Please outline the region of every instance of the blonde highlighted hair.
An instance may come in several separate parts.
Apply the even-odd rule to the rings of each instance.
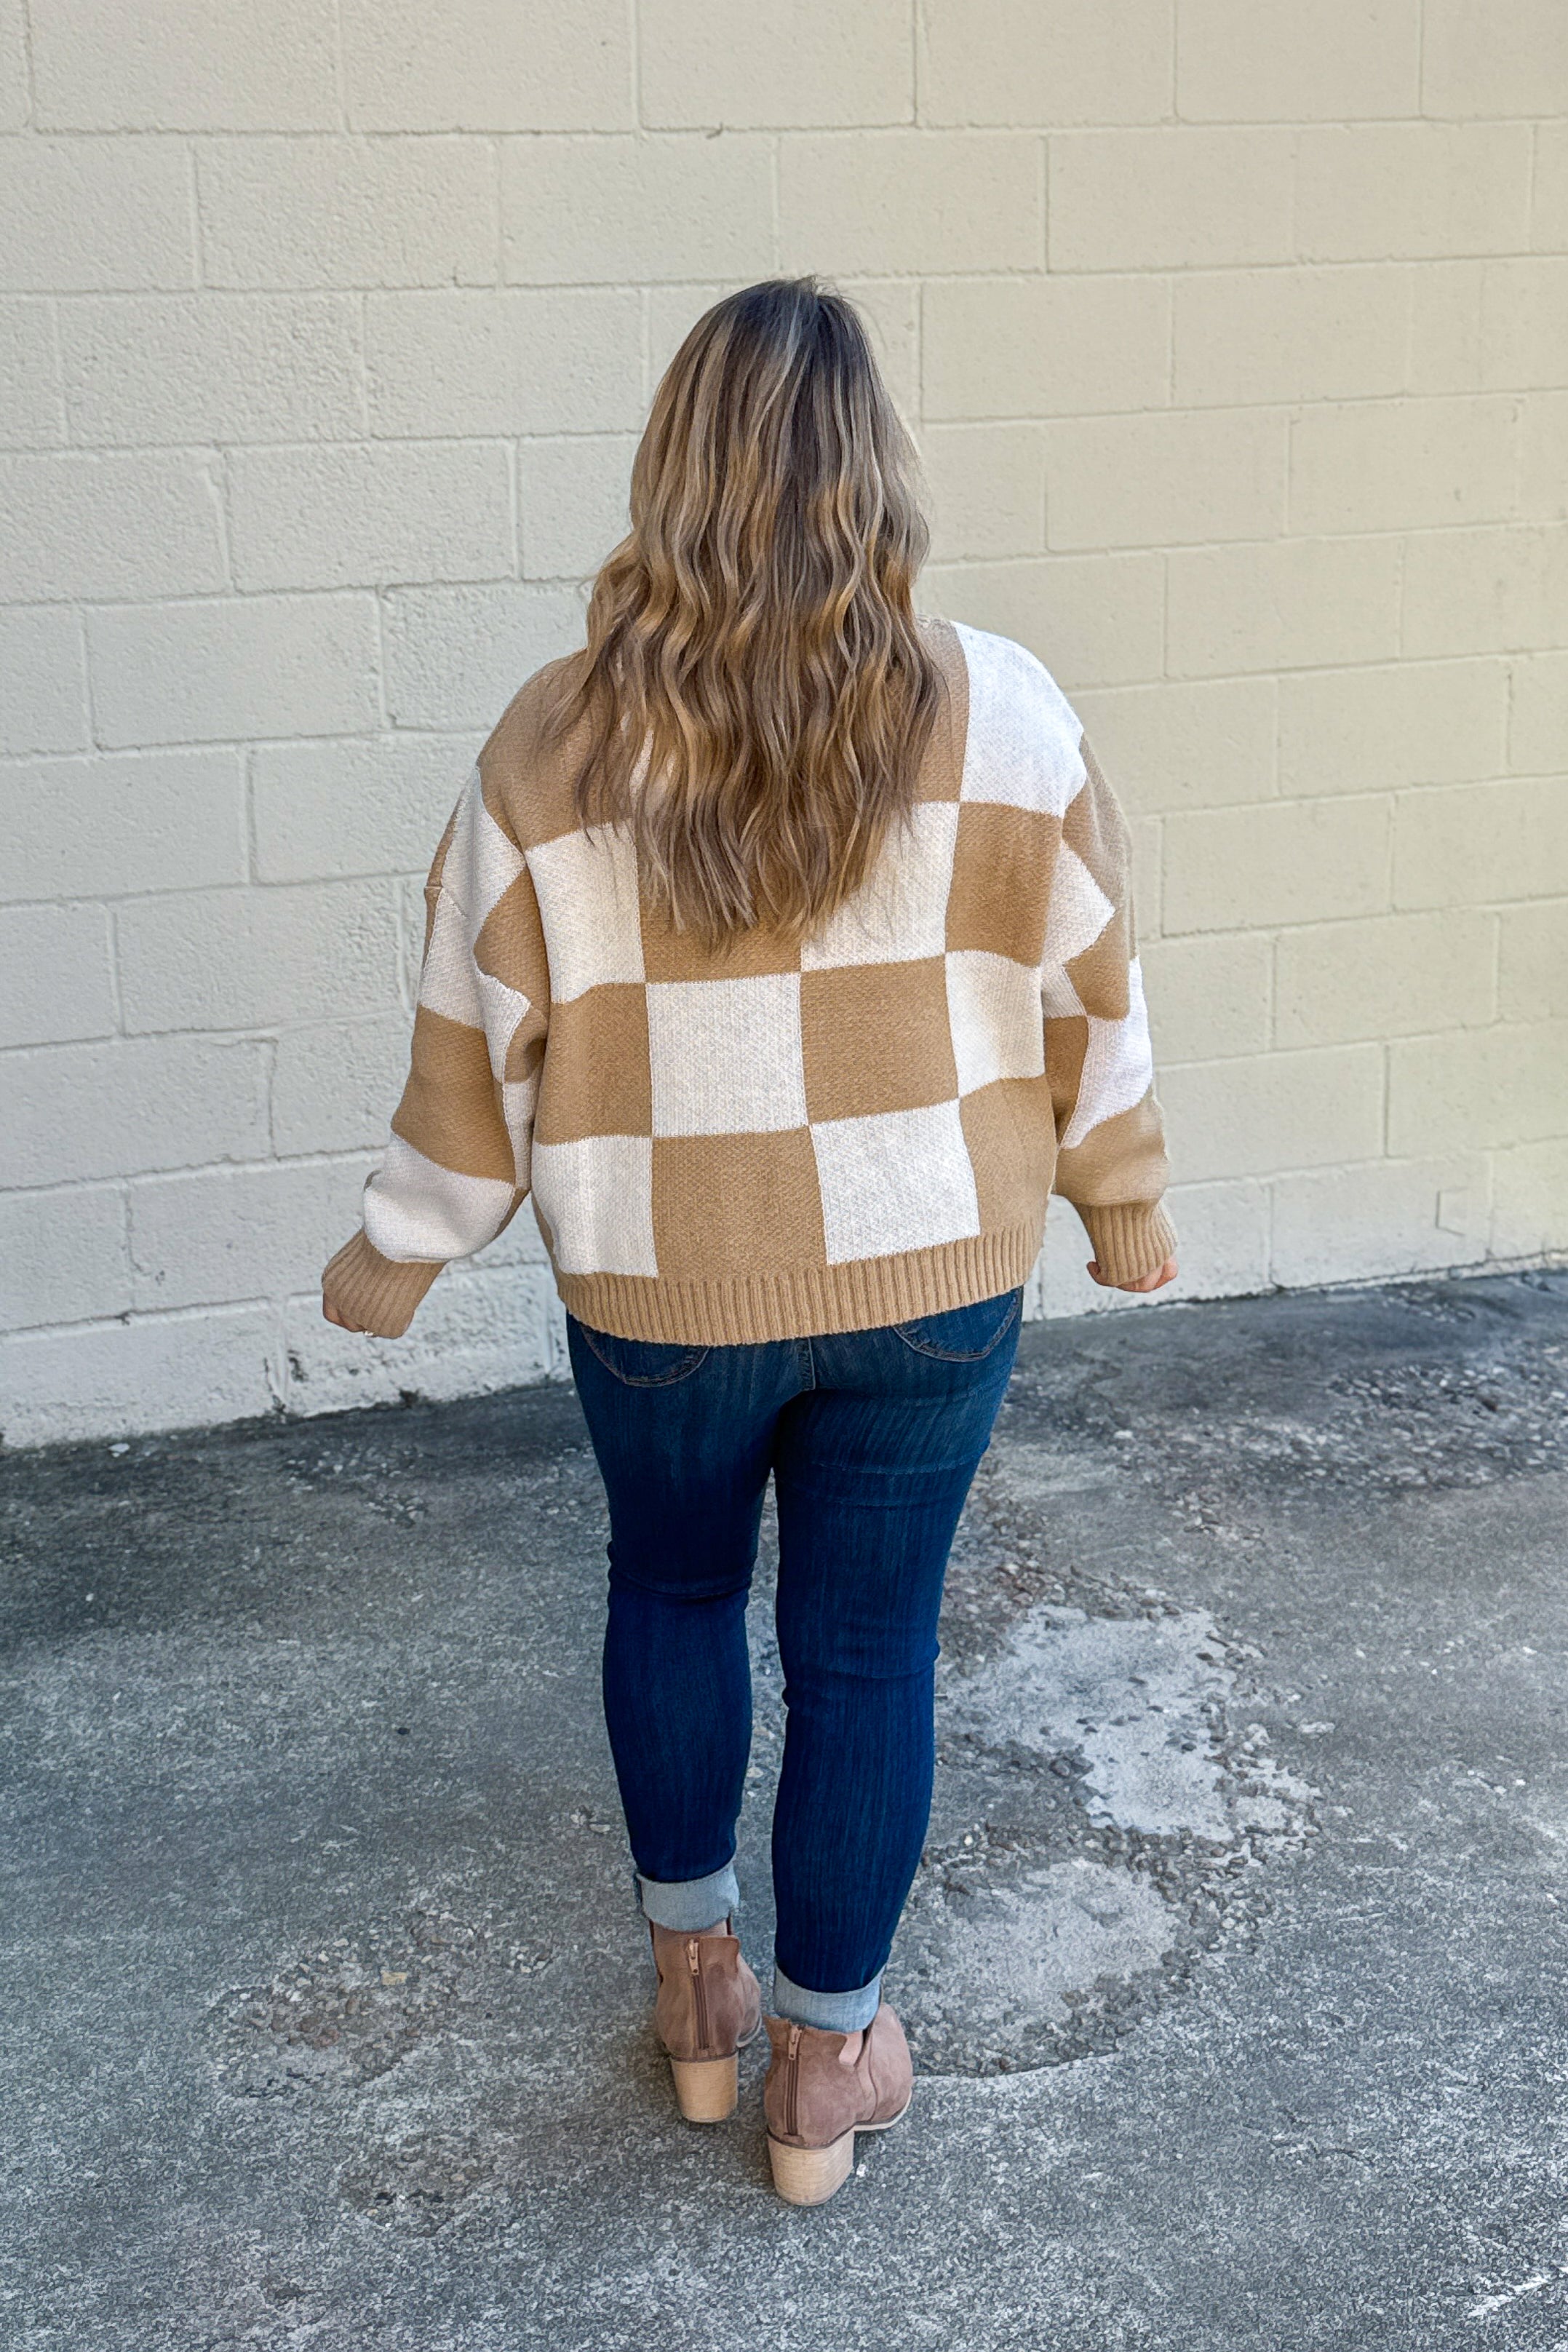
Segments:
[[[928,539],[913,485],[913,450],[885,390],[861,316],[844,297],[805,279],[767,281],[719,300],[690,331],[660,384],[632,468],[630,533],[600,570],[589,606],[587,648],[572,667],[559,725],[586,730],[576,798],[582,821],[629,826],[646,888],[674,923],[712,945],[758,922],[803,937],[862,883],[891,827],[906,815],[941,696],[940,675],[915,622],[911,592]]]

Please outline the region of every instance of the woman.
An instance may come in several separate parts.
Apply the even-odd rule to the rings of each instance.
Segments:
[[[778,1922],[765,2109],[776,2186],[792,2202],[821,2202],[848,2176],[855,2133],[897,2121],[911,2096],[909,2052],[879,1984],[929,1817],[937,1610],[953,1531],[1008,1380],[1052,1183],[1080,1208],[1101,1283],[1150,1291],[1176,1274],[1120,814],[1068,703],[1040,664],[1009,640],[913,616],[910,593],[927,538],[910,487],[911,454],[852,306],[805,281],[763,283],[717,303],[693,329],[663,381],[632,470],[631,531],[597,578],[584,650],[527,682],[486,743],[434,858],[411,1074],[359,1233],[325,1271],[324,1311],[343,1328],[398,1336],[442,1265],[493,1240],[530,1191],[567,1312],[571,1363],[608,1495],[612,1531],[602,1695],[658,1986],[655,2013],[684,2115],[716,2122],[735,2108],[737,2046],[759,2029],[760,1991],[733,1934],[735,1838],[751,1732],[745,1609],[768,1476],[776,1483],[788,1728],[772,1832]]]

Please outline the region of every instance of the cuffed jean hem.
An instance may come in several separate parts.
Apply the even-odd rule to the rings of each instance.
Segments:
[[[773,2011],[778,2016],[810,2028],[849,2033],[870,2026],[881,2002],[882,1970],[865,1988],[843,1992],[822,1992],[799,1987],[775,1964]]]
[[[638,1874],[637,1883],[643,1913],[651,1922],[675,1932],[695,1932],[711,1927],[738,1910],[738,1888],[733,1863],[702,1878],[685,1882],[658,1882]]]

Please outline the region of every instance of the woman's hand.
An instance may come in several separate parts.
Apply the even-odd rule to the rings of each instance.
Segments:
[[[1103,1272],[1096,1261],[1089,1262],[1087,1271],[1098,1285],[1134,1293],[1149,1293],[1156,1290],[1176,1279],[1178,1270],[1177,1260],[1169,1256],[1159,1269],[1133,1281],[1115,1283]]]
[[[322,1308],[324,1318],[337,1327],[352,1333],[361,1333],[368,1328],[350,1319],[338,1310],[324,1296]]]

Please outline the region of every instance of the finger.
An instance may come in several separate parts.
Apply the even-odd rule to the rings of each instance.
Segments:
[[[1101,1286],[1114,1287],[1127,1293],[1145,1294],[1156,1290],[1176,1278],[1178,1268],[1175,1258],[1166,1260],[1161,1268],[1134,1280],[1117,1283],[1105,1274],[1097,1261],[1088,1262],[1086,1270],[1092,1280]]]
[[[1167,1259],[1161,1267],[1135,1279],[1110,1285],[1130,1294],[1146,1294],[1158,1289],[1176,1277],[1177,1268],[1175,1259]],[[1104,1280],[1103,1276],[1096,1276],[1096,1279]]]
[[[1177,1270],[1176,1262],[1173,1259],[1167,1259],[1160,1268],[1145,1276],[1136,1286],[1128,1286],[1143,1292],[1151,1292],[1164,1286],[1176,1278]]]

